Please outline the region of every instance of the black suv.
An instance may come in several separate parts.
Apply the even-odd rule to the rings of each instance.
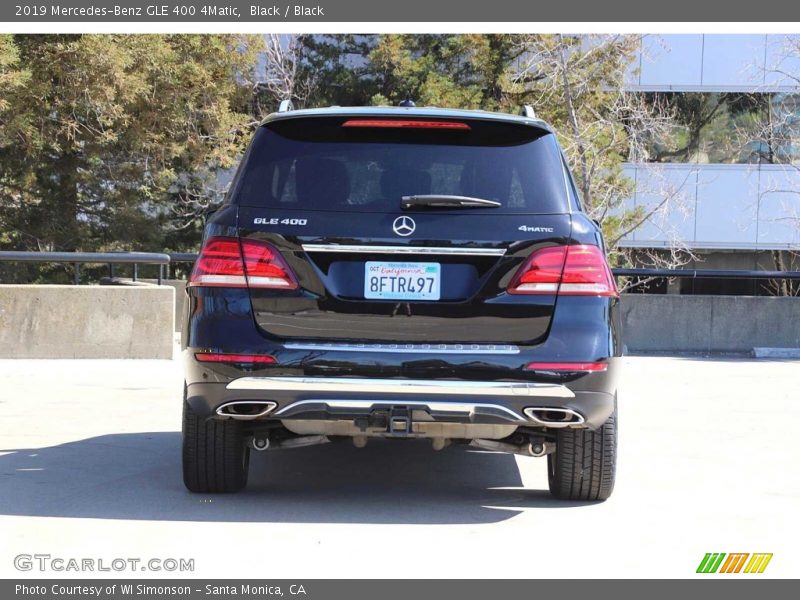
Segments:
[[[564,499],[603,500],[613,492],[616,456],[616,375],[620,353],[617,288],[605,257],[600,229],[582,210],[574,183],[552,129],[526,109],[522,115],[412,107],[333,108],[272,113],[259,127],[239,167],[224,205],[208,220],[201,252],[189,280],[184,356],[186,378],[183,426],[183,475],[191,492],[234,492],[246,486],[249,452],[347,440],[362,448],[371,439],[428,438],[435,451],[455,443],[496,451],[548,458],[550,492]]]

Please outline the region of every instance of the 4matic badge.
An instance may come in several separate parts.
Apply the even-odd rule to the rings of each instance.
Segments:
[[[520,231],[532,233],[553,233],[555,228],[551,227],[531,226],[523,225],[517,228]]]

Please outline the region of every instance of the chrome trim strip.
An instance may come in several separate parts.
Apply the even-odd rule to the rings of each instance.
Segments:
[[[238,420],[253,420],[265,416],[275,409],[277,403],[270,401],[258,401],[244,400],[242,401],[233,401],[227,402],[219,406],[215,411],[217,415]],[[255,414],[236,414],[224,412],[225,408],[236,405],[253,405],[253,404],[265,406],[263,410]]]
[[[302,249],[306,252],[320,252],[366,254],[388,254],[415,255],[434,254],[456,256],[502,256],[506,255],[506,249],[449,247],[390,246],[331,244],[303,244]]]
[[[251,390],[338,393],[350,393],[432,395],[499,396],[545,397],[574,398],[573,392],[561,384],[526,382],[396,379],[340,378],[314,377],[243,377],[234,380],[227,384],[228,390]]]
[[[284,344],[285,349],[300,350],[358,352],[401,353],[422,354],[426,353],[445,354],[488,354],[515,355],[521,353],[518,346],[507,344],[379,344],[353,343],[313,343],[289,342]]]
[[[525,418],[511,409],[499,405],[479,403],[475,404],[465,403],[410,401],[403,400],[403,406],[426,408],[433,412],[450,412],[463,413],[467,416],[474,413],[479,408],[484,408],[496,410],[506,413],[518,421],[527,422]],[[312,399],[298,401],[288,405],[276,412],[273,416],[278,416],[299,406],[318,404],[324,404],[330,408],[363,410],[393,404],[392,401],[358,400],[316,400]]]
[[[522,410],[528,419],[533,421],[541,425],[554,428],[561,427],[567,427],[581,425],[585,423],[585,419],[583,415],[574,410],[566,408],[550,407],[528,407]],[[558,412],[578,418],[574,421],[554,421],[544,420],[536,416],[536,411],[549,412]]]

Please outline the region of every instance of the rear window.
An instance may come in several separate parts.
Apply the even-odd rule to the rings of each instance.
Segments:
[[[437,194],[474,197],[501,202],[501,207],[489,209],[494,213],[561,213],[569,211],[560,152],[553,134],[533,127],[476,120],[458,121],[469,126],[463,129],[360,127],[347,126],[348,118],[297,118],[278,121],[259,128],[254,138],[234,189],[233,202],[241,205],[285,209],[372,212],[391,212],[399,210],[402,196]]]

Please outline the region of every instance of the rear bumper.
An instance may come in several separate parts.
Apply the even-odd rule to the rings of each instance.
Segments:
[[[246,291],[210,289],[197,292],[198,296],[190,296],[184,362],[189,401],[195,412],[216,418],[218,409],[231,401],[257,401],[272,403],[269,411],[250,421],[255,427],[264,420],[351,421],[379,411],[414,408],[421,418],[442,422],[542,427],[525,409],[561,409],[579,413],[582,422],[568,426],[600,427],[614,411],[621,350],[617,298],[560,297],[546,340],[540,344],[522,347],[505,344],[416,344],[334,343],[326,341],[284,342],[270,338],[255,326],[250,299]],[[599,362],[609,363],[605,372],[548,376],[525,369],[530,362]],[[195,355],[202,352],[270,354],[276,361],[272,365],[245,367],[196,361]]]
[[[196,383],[188,385],[188,401],[195,412],[209,416],[217,416],[217,410],[232,402],[251,401],[268,401],[275,404],[261,419],[280,420],[351,420],[368,416],[376,411],[407,409],[424,412],[427,419],[437,422],[476,424],[495,424],[537,427],[598,427],[610,416],[614,408],[615,396],[613,392],[579,389],[573,389],[561,383],[488,381],[315,377],[294,377],[244,376],[225,383]],[[554,418],[556,411],[571,417],[563,423]],[[554,408],[553,414],[540,412]]]

